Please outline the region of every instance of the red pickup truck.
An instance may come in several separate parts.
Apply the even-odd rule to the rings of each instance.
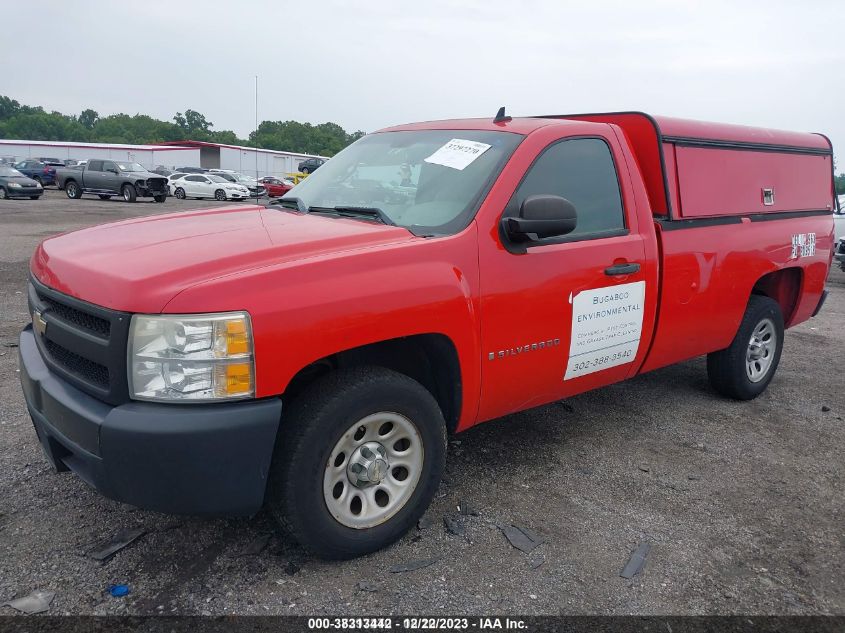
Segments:
[[[301,542],[322,557],[343,558],[370,552],[398,539],[425,512],[445,468],[447,434],[704,354],[714,391],[731,398],[749,400],[767,389],[780,361],[785,329],[806,320],[821,309],[833,251],[833,153],[827,137],[626,113],[509,118],[502,112],[494,119],[451,120],[399,126],[366,136],[337,155],[273,206],[238,206],[127,220],[48,238],[33,253],[28,291],[33,322],[20,334],[21,382],[39,440],[57,471],[72,470],[109,498],[164,512],[251,515],[263,506]]]

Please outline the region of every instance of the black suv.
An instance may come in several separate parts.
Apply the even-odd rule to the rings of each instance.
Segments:
[[[320,158],[309,158],[299,163],[298,168],[299,172],[307,174],[314,172],[317,169],[324,164],[325,160]]]

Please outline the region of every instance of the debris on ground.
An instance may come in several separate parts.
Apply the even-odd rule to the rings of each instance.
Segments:
[[[16,342],[7,342],[3,344],[3,345],[8,348],[15,348],[19,347],[19,344]]]
[[[434,558],[414,560],[406,563],[402,563],[391,566],[388,570],[392,573],[399,573],[418,570],[432,565],[440,560],[440,557],[434,557]]]
[[[252,556],[260,554],[267,546],[271,538],[272,534],[269,533],[260,535],[251,541],[244,550],[242,556]]]
[[[432,519],[428,516],[424,516],[419,519],[417,523],[417,529],[422,530],[432,527],[434,523]]]
[[[831,410],[829,406],[825,405],[824,404],[821,408],[821,411],[824,412],[828,412]]]
[[[646,558],[650,550],[650,543],[646,542],[642,542],[632,554],[628,562],[623,570],[619,575],[624,578],[630,579],[634,576],[640,574],[645,565]]]
[[[650,467],[646,464],[642,464],[640,465],[639,466],[639,470],[646,473],[650,472]]]
[[[463,536],[466,532],[466,528],[464,524],[458,519],[446,516],[443,520],[446,530],[451,534],[458,536]]]
[[[118,552],[145,534],[146,530],[142,528],[127,528],[119,531],[110,539],[101,543],[89,553],[90,557],[104,563],[110,559]]]
[[[695,474],[689,474],[687,477],[687,479],[691,481],[695,481],[700,480],[700,476]]]
[[[479,516],[479,511],[462,499],[457,507],[458,512],[462,515],[467,516]]]
[[[379,588],[377,584],[369,581],[360,581],[356,584],[356,588],[360,591],[367,592],[377,592]]]
[[[51,591],[35,591],[27,596],[4,603],[6,605],[26,614],[37,614],[48,610],[50,605],[56,594]]]
[[[546,561],[545,556],[541,555],[534,558],[529,558],[528,565],[530,569],[536,569],[543,565]]]
[[[296,574],[301,571],[301,567],[293,561],[289,561],[286,565],[284,569],[285,574],[292,576]]]
[[[123,597],[129,594],[130,590],[128,585],[122,584],[115,584],[110,586],[108,590],[109,594],[113,597]]]
[[[527,528],[511,525],[498,525],[499,528],[513,547],[520,550],[525,553],[529,553],[541,544],[545,542],[545,539]]]

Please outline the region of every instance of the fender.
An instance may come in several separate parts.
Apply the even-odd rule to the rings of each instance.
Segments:
[[[256,356],[256,397],[281,396],[293,377],[305,367],[327,356],[368,344],[419,334],[442,334],[450,339],[458,352],[462,382],[462,408],[457,427],[463,429],[475,422],[480,394],[480,351],[479,284],[476,223],[472,223],[461,233],[448,237],[420,239],[374,248],[328,254],[227,275],[192,286],[178,294],[165,307],[163,312],[174,313],[233,310],[247,310],[251,316]]]

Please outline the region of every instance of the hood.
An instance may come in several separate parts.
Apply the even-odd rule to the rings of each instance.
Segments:
[[[165,179],[166,181],[166,177],[160,174],[152,172],[146,171],[135,171],[131,172],[122,172],[134,178],[147,180],[152,178]]]
[[[179,292],[193,285],[224,275],[299,259],[330,256],[335,253],[401,241],[418,239],[405,229],[357,220],[298,214],[259,206],[239,206],[149,217],[102,225],[47,239],[38,246],[31,260],[31,271],[39,281],[59,291],[94,304],[121,311],[157,313]]]
[[[0,181],[9,182],[17,182],[23,186],[32,187],[37,185],[37,182],[29,177],[25,176],[0,176]]]

